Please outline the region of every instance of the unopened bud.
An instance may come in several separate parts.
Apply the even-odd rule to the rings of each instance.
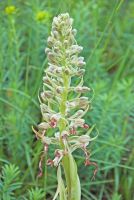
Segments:
[[[53,31],[52,33],[57,40],[59,36],[59,35],[57,31]]]
[[[53,19],[53,24],[51,25],[57,25],[59,22],[58,23],[58,19],[59,18],[55,17]]]
[[[65,47],[69,46],[68,45],[68,40],[65,40],[64,43]]]
[[[75,119],[74,123],[73,121],[75,127],[82,127],[85,122],[85,120],[83,119],[77,118],[79,119]]]
[[[78,57],[78,61],[84,61],[84,57],[80,57],[82,56]]]
[[[70,18],[69,13],[65,13],[64,16],[65,20],[66,19]]]
[[[69,69],[65,69],[64,71],[66,75],[69,75],[70,74],[70,70]]]
[[[74,24],[73,23],[73,18],[70,18],[69,21],[70,21],[70,25]]]
[[[79,118],[80,118],[84,111],[82,110],[78,110],[75,114],[70,117],[70,119]]]
[[[44,136],[42,140],[43,143],[49,145],[51,144],[51,138]]]
[[[81,67],[86,64],[84,61],[84,57],[79,57],[78,60],[78,66]]]
[[[48,122],[50,119],[51,114],[44,112],[46,113],[42,113],[43,119],[44,120]]]
[[[82,108],[86,108],[89,103],[88,98],[89,97],[80,97],[79,100],[79,106]]]
[[[52,37],[51,36],[47,38],[49,39],[47,41],[49,46],[52,46],[54,41]]]
[[[87,65],[86,64],[86,62],[80,61],[78,63],[79,68],[80,67]]]
[[[77,104],[74,100],[74,102],[67,102],[67,107],[69,108],[73,108],[78,105]]]
[[[53,97],[53,93],[50,91],[44,91],[46,92],[42,92],[41,95],[42,99],[49,98]]]
[[[83,135],[78,138],[80,139],[78,139],[80,143],[88,143],[90,141],[90,137],[87,135]]]
[[[48,84],[50,84],[50,81],[48,77],[43,77],[43,82],[44,82]]]
[[[54,61],[55,57],[53,53],[51,51],[50,53],[49,51],[48,56],[49,61]]]
[[[62,46],[62,43],[60,41],[56,41],[55,44],[55,46],[60,47]]]
[[[46,130],[51,127],[50,126],[47,122],[43,122],[38,125],[39,130],[43,130],[41,131]]]
[[[62,72],[62,68],[59,67],[55,69],[55,71],[58,75],[59,74]]]
[[[81,69],[77,71],[77,75],[80,76],[82,76],[85,72],[85,70],[83,69]]]
[[[56,91],[57,91],[58,94],[62,94],[63,90],[63,87],[59,87],[61,86],[57,87]]]
[[[88,97],[80,97],[80,100],[84,101],[88,101]]]
[[[75,29],[74,30],[73,28],[72,33],[74,36],[77,34],[77,30]]]
[[[55,46],[54,48],[54,52],[58,53],[59,51],[59,47]]]
[[[79,93],[84,93],[90,91],[90,88],[86,87],[77,87],[76,86],[75,91]]]
[[[46,48],[45,51],[46,55],[47,54],[52,51],[51,50],[50,48]]]
[[[71,49],[72,53],[80,53],[83,49],[83,47],[76,45],[72,45]]]

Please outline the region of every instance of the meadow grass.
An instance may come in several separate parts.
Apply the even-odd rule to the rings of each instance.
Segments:
[[[98,1],[81,0],[75,1],[70,0],[58,1],[52,0],[40,1],[42,0],[16,1],[0,1],[0,147],[0,168],[2,176],[0,183],[0,198],[4,200],[13,199],[13,195],[17,200],[22,199],[37,200],[51,199],[56,188],[56,183],[55,169],[46,168],[44,164],[44,176],[37,180],[39,156],[43,146],[36,140],[31,128],[32,125],[38,124],[41,120],[40,110],[37,97],[39,91],[42,86],[42,78],[44,69],[47,65],[46,55],[43,53],[46,46],[46,41],[50,31],[52,18],[60,13],[67,12],[74,18],[74,26],[78,31],[77,40],[80,45],[84,46],[83,55],[87,63],[86,67],[85,84],[94,89],[95,95],[92,103],[93,107],[91,112],[86,115],[86,119],[90,125],[95,123],[100,133],[96,141],[90,145],[92,160],[98,163],[99,169],[95,180],[91,181],[94,167],[85,168],[83,165],[83,154],[80,152],[75,155],[79,168],[79,173],[82,185],[82,200],[129,200],[134,198],[133,194],[134,176],[134,160],[133,162],[134,150],[133,146],[134,140],[133,130],[134,114],[134,92],[133,88],[134,82],[134,71],[133,64],[134,60],[133,23],[134,13],[133,15],[134,3],[132,0],[128,1],[106,1],[108,0]],[[15,12],[11,14],[5,12],[5,8],[11,5],[15,6]],[[45,11],[48,15],[42,20],[36,19],[40,11]]]

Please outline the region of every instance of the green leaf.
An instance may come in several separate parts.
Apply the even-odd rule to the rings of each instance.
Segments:
[[[61,168],[59,164],[57,172],[58,183],[58,187],[59,191],[60,200],[67,200],[66,195],[66,191],[62,177],[61,172]]]
[[[29,199],[32,200],[42,200],[44,198],[45,194],[43,190],[38,188],[33,189],[29,190]]]
[[[68,156],[69,158],[69,163],[70,175],[71,191],[70,200],[80,200],[81,198],[81,190],[80,183],[77,171],[77,166],[75,161],[71,153],[69,152]]]
[[[10,199],[8,200],[14,199],[14,191],[20,188],[22,183],[20,182],[18,182],[18,178],[19,172],[20,174],[19,168],[14,165],[11,164],[9,165],[6,164],[3,168],[2,171],[0,183],[0,194],[3,200],[7,200]]]

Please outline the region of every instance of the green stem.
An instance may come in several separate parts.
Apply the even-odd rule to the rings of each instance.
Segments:
[[[72,177],[70,164],[72,167],[72,163],[71,165],[70,162],[73,163],[73,166],[76,170],[76,174],[75,172],[74,176],[77,176],[73,178],[75,179],[77,183],[79,183],[79,179],[77,173],[77,167],[73,158],[70,152],[69,151],[69,155],[65,155],[63,158],[62,163],[65,175],[66,182],[67,188],[67,200],[80,200],[76,197],[75,199],[74,195],[75,191],[76,193],[78,192],[74,190],[76,189],[74,188],[79,188],[73,183],[72,182]],[[62,94],[61,102],[60,107],[60,112],[62,116],[62,117],[59,123],[59,127],[60,133],[66,129],[66,124],[64,118],[65,120],[66,105],[68,94],[68,89],[70,86],[70,77],[67,75],[63,73],[64,90]],[[61,138],[61,146],[64,151],[65,149],[65,147]]]
[[[61,102],[60,107],[60,112],[64,120],[65,116],[66,108],[66,103],[68,94],[69,82],[69,77],[63,73],[63,74],[64,90],[62,94]],[[68,195],[68,199],[70,199],[71,188],[69,187],[71,186],[70,179],[70,174],[69,170],[70,172],[69,165],[69,160],[67,155],[65,155],[62,162],[64,170],[66,180],[67,188]],[[62,132],[64,129],[65,131],[66,125],[64,122],[65,121],[61,119],[59,125],[60,132]],[[62,149],[65,149],[65,147],[61,139],[61,145]]]

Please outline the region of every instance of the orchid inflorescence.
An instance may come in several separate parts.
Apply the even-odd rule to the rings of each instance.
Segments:
[[[47,160],[47,165],[58,167],[58,173],[61,177],[60,166],[61,164],[64,168],[66,180],[67,190],[65,190],[64,199],[80,199],[80,194],[75,198],[75,191],[71,189],[73,185],[69,186],[68,183],[71,184],[69,177],[70,169],[71,165],[74,166],[76,174],[76,180],[77,178],[77,170],[76,166],[75,161],[72,155],[72,152],[79,148],[83,150],[85,154],[85,165],[94,165],[95,167],[94,175],[96,174],[97,168],[97,164],[93,162],[90,162],[90,155],[87,149],[89,142],[93,140],[98,136],[91,138],[89,134],[90,134],[94,127],[95,126],[90,127],[83,118],[89,109],[91,102],[86,96],[83,96],[84,93],[92,91],[91,89],[83,85],[83,76],[86,70],[82,68],[86,64],[83,57],[79,56],[79,54],[83,49],[83,47],[79,46],[75,40],[76,30],[72,28],[73,20],[68,13],[64,13],[66,14],[61,14],[53,19],[52,27],[51,36],[48,37],[48,46],[45,50],[48,60],[48,66],[45,71],[45,75],[43,78],[43,92],[39,95],[40,105],[43,121],[37,126],[38,130],[34,129],[37,139],[40,139],[44,146],[44,154],[47,154],[50,145],[58,146],[54,153],[54,158]],[[53,137],[47,136],[47,131],[51,129],[55,129],[55,133]],[[39,164],[40,172],[39,176],[43,175],[42,174],[42,163],[43,159],[41,159]],[[54,199],[56,199],[56,197],[60,192],[58,186],[57,193]],[[84,134],[80,134],[83,130]],[[64,185],[63,180],[61,185]],[[79,179],[77,184],[79,186]]]

